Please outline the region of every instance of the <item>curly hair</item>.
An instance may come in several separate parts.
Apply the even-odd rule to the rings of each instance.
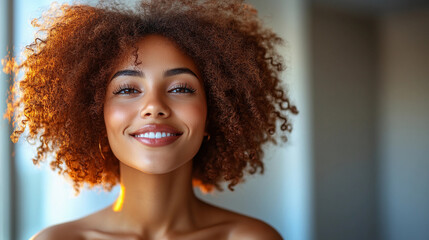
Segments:
[[[27,140],[38,141],[37,154],[33,160],[36,165],[52,153],[51,168],[70,177],[77,192],[86,183],[90,186],[101,185],[108,191],[119,181],[119,163],[108,144],[103,116],[103,105],[108,82],[118,58],[130,49],[137,51],[135,45],[143,36],[153,34],[161,35],[175,42],[182,51],[192,58],[201,72],[207,97],[209,141],[204,141],[193,161],[193,183],[208,191],[214,188],[221,189],[220,182],[227,180],[229,189],[243,180],[244,173],[264,172],[262,145],[267,142],[276,143],[276,131],[286,141],[286,134],[292,130],[287,113],[298,114],[296,107],[291,104],[279,78],[280,72],[284,70],[283,60],[274,48],[284,41],[269,29],[263,27],[255,9],[239,0],[224,1],[210,0],[203,1],[181,0],[159,0],[155,1],[142,1],[137,8],[130,9],[115,3],[100,3],[96,6],[80,5],[61,5],[53,6],[39,18],[32,21],[32,25],[39,30],[34,41],[26,47],[22,62],[11,69],[14,60],[9,60],[9,70],[24,73],[12,88],[6,114],[14,124],[14,131],[11,137],[15,143],[22,133],[28,131]]]

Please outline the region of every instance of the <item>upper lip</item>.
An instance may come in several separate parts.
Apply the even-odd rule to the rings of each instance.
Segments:
[[[182,134],[182,132],[181,132],[175,128],[169,125],[163,124],[149,124],[145,125],[141,128],[129,134],[133,136],[143,134],[147,132],[163,132],[177,134]]]

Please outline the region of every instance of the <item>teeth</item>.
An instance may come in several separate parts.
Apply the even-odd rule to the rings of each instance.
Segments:
[[[149,138],[153,139],[154,137],[155,139],[155,133],[153,132],[149,132]]]
[[[142,138],[157,139],[166,137],[175,136],[175,134],[166,132],[145,132],[147,133],[136,135],[135,136],[135,137]]]

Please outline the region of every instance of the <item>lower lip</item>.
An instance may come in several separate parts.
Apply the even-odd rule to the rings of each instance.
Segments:
[[[171,144],[177,140],[181,135],[177,135],[179,136],[172,136],[155,139],[140,137],[134,137],[136,140],[147,146],[152,147],[160,147],[165,146]]]

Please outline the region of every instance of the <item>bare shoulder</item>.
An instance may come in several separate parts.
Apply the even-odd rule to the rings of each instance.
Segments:
[[[211,205],[210,210],[208,211],[206,216],[210,216],[211,219],[215,221],[216,225],[220,223],[225,223],[220,225],[227,227],[224,229],[227,233],[226,239],[231,240],[240,240],[244,239],[249,240],[281,240],[283,239],[279,233],[272,227],[266,223],[260,220],[238,213]]]
[[[138,235],[133,234],[121,233],[116,233],[105,227],[103,227],[108,221],[105,214],[110,207],[104,209],[77,220],[56,225],[47,228],[38,233],[31,238],[31,240],[59,240],[57,239],[66,240],[92,240],[96,239],[111,240],[135,240],[140,239]]]
[[[238,222],[236,222],[235,226],[230,232],[228,240],[237,240],[241,239],[254,240],[282,240],[281,236],[274,228],[262,221],[248,217],[244,217]]]
[[[64,240],[73,239],[78,239],[80,238],[78,234],[79,225],[75,222],[69,222],[61,224],[60,224],[49,227],[44,229],[38,233],[33,236],[30,240],[49,240],[60,239]]]
[[[72,221],[63,223],[46,228],[41,231],[33,236],[30,240],[49,240],[53,239],[70,240],[76,240],[85,239],[86,235],[88,231],[96,228],[93,223],[96,223],[100,215],[102,215],[105,210],[104,209],[99,211],[82,218]]]

